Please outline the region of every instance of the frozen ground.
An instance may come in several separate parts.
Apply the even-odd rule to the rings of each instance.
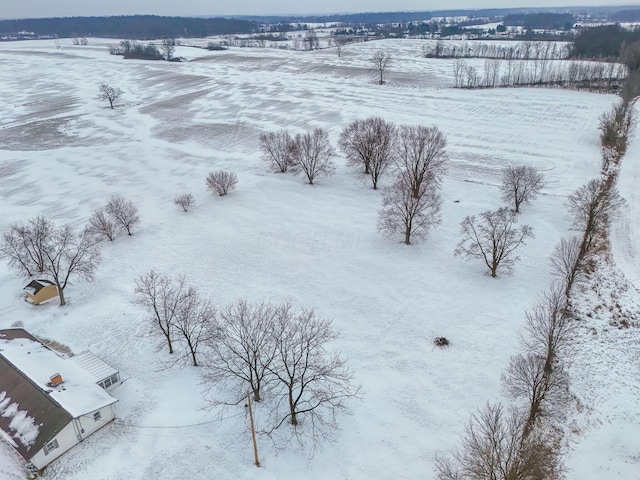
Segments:
[[[140,207],[142,223],[134,235],[105,245],[96,283],[75,282],[65,291],[69,305],[61,309],[52,303],[35,308],[22,301],[23,279],[0,264],[0,329],[21,321],[32,333],[57,340],[77,352],[88,348],[118,369],[126,380],[116,391],[118,421],[86,440],[47,469],[45,478],[60,480],[196,478],[201,474],[220,479],[295,479],[347,479],[432,478],[434,453],[454,447],[470,415],[488,401],[501,400],[500,377],[516,347],[525,310],[552,280],[547,260],[559,238],[567,235],[569,223],[563,207],[567,194],[599,173],[597,119],[615,97],[550,89],[452,90],[451,62],[422,59],[420,41],[387,41],[347,46],[341,59],[332,51],[298,52],[263,49],[232,49],[219,53],[181,46],[176,53],[191,60],[184,63],[129,61],[107,54],[107,41],[91,39],[88,47],[42,41],[0,44],[0,188],[0,229],[43,213],[57,222],[80,225],[115,192],[130,198]],[[267,439],[259,438],[262,469],[254,467],[244,411],[205,409],[196,368],[165,368],[167,354],[156,351],[147,333],[144,313],[131,304],[134,279],[152,268],[168,273],[183,273],[216,303],[224,304],[240,298],[282,300],[315,309],[342,333],[334,347],[346,355],[365,393],[362,400],[350,402],[352,414],[340,418],[341,430],[312,458],[294,448],[277,452]],[[381,197],[339,157],[337,175],[310,188],[300,177],[271,173],[260,157],[256,139],[261,132],[279,128],[327,128],[334,143],[348,121],[376,114],[396,123],[438,125],[448,136],[451,162],[443,187],[443,221],[426,242],[409,247],[383,238],[374,228]],[[520,216],[537,235],[523,248],[513,275],[490,279],[480,264],[453,257],[461,219],[501,205],[497,187],[501,167],[510,162],[531,164],[543,170],[548,182],[542,196]],[[204,179],[208,172],[221,168],[234,170],[239,176],[238,190],[223,199],[207,194]],[[378,48],[388,49],[395,58],[386,86],[370,83],[367,58]],[[616,461],[621,450],[590,443],[589,432],[575,440],[592,466]],[[97,97],[99,84],[108,83],[126,91],[115,111]],[[196,196],[196,209],[185,215],[172,204],[173,197],[187,190]],[[570,479],[602,479],[594,467],[576,475],[571,464]],[[445,336],[453,343],[446,350],[432,347],[434,336]],[[0,466],[12,464],[3,444],[0,448]]]

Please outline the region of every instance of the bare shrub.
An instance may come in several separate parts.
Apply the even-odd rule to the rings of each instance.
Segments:
[[[488,404],[477,414],[473,415],[466,429],[459,449],[449,458],[437,458],[436,463],[436,480],[554,480],[559,478],[560,470],[558,453],[551,442],[547,442],[540,432],[534,431],[527,435],[523,434],[526,421],[526,417],[516,410],[505,412],[501,404],[492,405]]]
[[[335,170],[335,166],[331,159],[335,156],[335,151],[330,143],[327,130],[316,128],[311,132],[307,132],[303,134],[297,134],[294,142],[293,157],[296,164],[306,176],[308,183],[312,185],[317,177],[328,177],[334,174]]]
[[[499,266],[510,268],[518,259],[514,253],[517,248],[524,243],[526,239],[533,236],[532,229],[527,225],[516,227],[515,223],[516,213],[503,206],[500,210],[483,212],[477,220],[475,216],[467,216],[461,224],[461,233],[462,239],[455,250],[454,254],[472,258],[478,258],[484,261],[489,270],[492,277],[496,277]]]
[[[516,213],[519,213],[521,205],[529,203],[535,198],[544,185],[544,179],[542,174],[534,167],[523,165],[511,165],[503,168],[503,177],[500,189],[502,193],[502,199],[507,202],[511,203],[514,207]]]
[[[405,244],[410,245],[412,238],[424,239],[430,230],[440,223],[441,199],[436,184],[422,184],[420,195],[416,198],[410,188],[401,179],[391,186],[384,188],[383,207],[378,212],[378,229],[388,237],[403,236]]]
[[[287,130],[283,129],[275,132],[262,133],[259,138],[261,151],[263,152],[263,159],[268,162],[281,173],[285,173],[294,163],[293,155],[294,151],[293,138]]]
[[[380,177],[392,163],[392,151],[396,130],[395,125],[379,117],[370,117],[363,120],[357,120],[349,124],[342,131],[338,143],[340,148],[346,156],[348,165],[356,167],[364,166],[364,173],[370,175],[375,190]]]
[[[108,237],[109,241],[113,241],[116,235],[116,225],[112,219],[106,213],[104,208],[101,208],[94,211],[88,222],[88,228],[90,232],[96,235]]]
[[[220,196],[223,196],[235,189],[238,182],[236,174],[232,172],[218,170],[220,171],[210,172],[206,179],[207,187],[216,193]]]
[[[188,212],[195,203],[195,197],[190,193],[184,193],[174,198],[174,203],[180,207],[181,207],[184,212]]]
[[[140,222],[140,219],[138,209],[131,200],[125,198],[121,195],[113,195],[108,201],[105,207],[105,211],[113,220],[117,224],[126,231],[128,235],[132,235],[132,228]]]
[[[423,190],[423,184],[432,184],[440,185],[443,176],[446,171],[446,164],[448,157],[445,149],[446,145],[446,135],[435,126],[428,127],[420,126],[401,125],[398,129],[397,141],[395,143],[395,161],[399,174],[410,190],[414,198],[418,198]]]

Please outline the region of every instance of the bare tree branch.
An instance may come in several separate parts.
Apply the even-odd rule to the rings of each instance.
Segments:
[[[528,238],[533,237],[532,228],[525,224],[516,229],[515,224],[515,213],[504,207],[496,211],[481,212],[479,221],[475,216],[467,216],[461,224],[461,233],[462,239],[455,250],[454,254],[483,260],[489,269],[491,276],[496,278],[499,266],[510,268],[518,259],[514,254],[515,250]]]
[[[391,165],[394,141],[396,133],[395,125],[387,122],[379,117],[370,117],[363,120],[356,120],[345,127],[342,131],[338,143],[340,148],[347,157],[347,163],[352,166],[364,166],[364,173],[370,175],[373,185],[376,190],[380,177],[387,169]]]
[[[313,184],[316,178],[322,176],[327,177],[333,175],[335,171],[335,166],[331,159],[335,154],[334,148],[331,146],[327,131],[321,128],[317,128],[310,132],[296,135],[294,143],[295,147],[292,152],[296,164],[304,172],[309,184]]]
[[[393,185],[384,189],[383,206],[378,215],[378,229],[390,238],[399,235],[403,235],[405,244],[409,245],[412,238],[424,239],[430,230],[440,223],[441,199],[437,189],[437,185],[431,184],[427,185],[421,184],[423,191],[416,199],[405,183],[401,179]]]
[[[535,198],[544,185],[543,175],[538,170],[533,167],[524,165],[511,165],[503,168],[503,179],[500,188],[502,195],[502,199],[513,204],[516,213],[519,213],[521,205],[529,203]]]
[[[398,171],[404,182],[410,189],[415,199],[423,192],[423,184],[429,184],[434,183],[439,186],[446,169],[446,164],[448,156],[445,150],[446,144],[446,136],[435,126],[429,127],[419,126],[401,125],[398,130],[397,142],[395,142],[395,161]]]
[[[132,227],[140,222],[140,219],[138,209],[131,200],[126,199],[121,195],[113,195],[108,201],[105,207],[106,212],[122,229],[126,230],[128,235],[132,235]]]

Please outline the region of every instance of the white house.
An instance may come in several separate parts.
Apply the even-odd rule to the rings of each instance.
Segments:
[[[0,436],[10,443],[27,461],[40,470],[85,438],[114,419],[113,405],[118,401],[96,383],[95,377],[78,362],[63,358],[47,347],[23,329],[0,329]],[[111,368],[109,378],[115,373],[119,383],[119,375]],[[102,361],[102,372],[106,364]]]

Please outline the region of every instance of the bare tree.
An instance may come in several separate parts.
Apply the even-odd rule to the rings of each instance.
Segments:
[[[44,252],[51,239],[54,231],[54,227],[53,223],[42,215],[35,218],[31,220],[25,225],[13,224],[3,235],[3,242],[0,246],[0,257],[6,259],[10,267],[29,276],[45,272],[45,261],[46,257]]]
[[[335,171],[335,166],[331,159],[335,154],[334,149],[330,143],[327,130],[316,128],[311,132],[307,132],[303,134],[297,134],[294,142],[293,157],[297,166],[304,172],[309,184],[313,185],[315,179],[322,176],[327,177],[333,175]]]
[[[453,453],[452,458],[448,459],[438,458],[436,462],[436,480],[554,480],[559,478],[559,455],[552,443],[547,442],[540,432],[533,432],[527,436],[523,434],[526,417],[516,410],[505,412],[501,404],[492,405],[488,403],[479,413],[473,416],[465,431],[459,450]]]
[[[615,188],[606,186],[604,182],[598,179],[593,179],[578,189],[568,197],[569,213],[572,219],[573,228],[584,233],[584,238],[580,249],[582,254],[589,250],[595,237],[605,235],[611,220],[616,218],[624,202]]]
[[[106,236],[111,241],[113,241],[116,235],[116,226],[113,220],[108,216],[103,208],[101,208],[94,211],[88,222],[88,230],[95,235],[102,236]]]
[[[334,39],[334,43],[338,57],[341,57],[343,52],[343,47],[349,43],[350,43],[350,39],[348,37],[344,36],[336,36]]]
[[[74,232],[69,225],[54,230],[43,248],[44,257],[44,271],[52,280],[56,284],[61,307],[66,304],[64,290],[73,275],[88,281],[93,281],[97,267],[100,261],[100,253],[97,247],[98,242],[93,234],[86,229],[79,233]]]
[[[259,138],[260,143],[260,147],[263,153],[263,159],[267,161],[281,173],[285,173],[294,162],[293,157],[293,153],[294,149],[293,140],[287,129],[282,129],[278,131],[262,133]]]
[[[446,164],[448,156],[445,150],[446,144],[446,135],[438,129],[435,125],[430,127],[401,125],[398,130],[397,140],[395,144],[395,162],[402,180],[410,189],[414,198],[418,197],[423,189],[423,184],[430,184],[434,182],[439,185],[446,170]]]
[[[195,203],[195,197],[190,193],[183,193],[175,198],[174,201],[175,204],[181,207],[184,212],[188,212]]]
[[[484,261],[489,269],[491,276],[496,278],[499,266],[510,268],[518,258],[513,255],[515,251],[527,238],[533,237],[532,228],[525,224],[516,229],[515,221],[516,213],[504,207],[494,211],[487,211],[480,214],[480,220],[473,216],[467,216],[461,224],[461,233],[462,239],[455,250],[455,255],[462,255],[469,258],[478,258]]]
[[[378,50],[370,58],[370,62],[378,84],[382,86],[385,82],[384,78],[388,68],[392,61],[392,57],[390,53]]]
[[[138,224],[140,220],[138,209],[131,200],[125,199],[121,194],[111,196],[105,207],[105,211],[114,221],[118,225],[127,232],[128,235],[132,235],[132,230],[133,226]]]
[[[311,29],[306,31],[303,41],[305,50],[311,50],[319,48],[319,40],[315,30]]]
[[[211,325],[211,331],[208,336],[209,352],[206,369],[203,374],[203,379],[206,384],[214,384],[231,382],[237,385],[240,398],[245,398],[247,386],[252,393],[254,401],[259,402],[263,399],[263,391],[269,382],[269,370],[275,358],[275,344],[272,332],[273,325],[278,324],[278,316],[289,315],[291,308],[288,304],[277,305],[268,303],[250,304],[242,299],[219,311],[216,322]]]
[[[213,191],[220,196],[224,196],[236,188],[238,181],[236,173],[220,170],[214,172],[210,172],[206,179],[208,189]]]
[[[560,410],[565,398],[568,387],[568,379],[561,365],[557,365],[550,371],[545,370],[545,358],[529,352],[529,354],[512,356],[508,369],[502,377],[502,381],[505,392],[510,398],[525,400],[527,409],[526,420],[523,426],[523,435],[527,436],[531,433],[541,416],[548,415]]]
[[[304,417],[308,419],[308,427],[314,440],[329,433],[323,428],[335,426],[335,414],[346,408],[345,400],[359,396],[360,387],[352,386],[353,373],[347,368],[343,357],[327,352],[327,344],[337,337],[331,326],[330,321],[318,318],[313,310],[304,310],[296,314],[289,310],[286,315],[279,315],[277,324],[274,328],[276,356],[269,369],[281,389],[279,395],[281,401],[277,402],[272,413],[274,417],[273,431],[288,422],[296,428]],[[282,404],[284,409],[280,410]]]
[[[168,37],[164,37],[162,40],[160,49],[165,60],[170,61],[172,60],[175,50],[176,43],[174,38]]]
[[[399,235],[403,235],[405,244],[409,245],[412,238],[425,238],[430,230],[440,223],[441,200],[436,184],[420,186],[423,190],[417,198],[413,196],[412,191],[400,180],[393,185],[384,189],[383,206],[378,215],[378,229],[390,238]]]
[[[613,152],[616,160],[622,157],[626,152],[630,132],[632,128],[636,123],[636,114],[632,103],[622,101],[618,101],[611,109],[600,116],[599,121],[600,139],[603,150],[609,150]]]
[[[209,300],[202,299],[197,289],[193,286],[184,286],[182,292],[173,324],[175,332],[181,337],[185,344],[185,351],[184,356],[188,356],[193,366],[199,366],[199,352],[201,345],[206,342],[208,332],[210,331],[209,325],[213,323],[215,318],[215,309]],[[180,285],[184,285],[184,277],[179,277],[175,284]]]
[[[567,309],[567,299],[562,287],[555,285],[549,291],[544,293],[531,310],[526,315],[527,319],[523,341],[527,351],[544,359],[544,371],[549,374],[556,366],[559,355],[570,351],[571,336],[575,329],[576,325]]]
[[[99,95],[100,99],[109,101],[111,109],[114,109],[114,103],[124,92],[119,88],[111,86],[107,84],[102,84],[99,88]]]
[[[174,331],[177,318],[180,314],[183,307],[183,302],[188,288],[185,283],[184,277],[180,277],[176,280],[152,270],[137,278],[135,282],[135,298],[134,303],[145,309],[150,316],[152,327],[151,332],[155,335],[160,335],[166,342],[170,354],[174,354]]]
[[[551,257],[551,262],[553,269],[552,273],[560,279],[564,287],[565,296],[568,296],[573,285],[579,276],[580,272],[580,253],[581,239],[576,236],[572,236],[567,239],[563,239],[557,244]]]
[[[377,189],[378,180],[391,163],[396,129],[394,124],[390,123],[379,117],[374,116],[363,120],[357,120],[349,124],[342,131],[338,143],[340,148],[346,156],[348,165],[357,167],[364,166],[364,174],[370,174],[374,189]]]
[[[544,185],[544,179],[542,174],[534,167],[523,165],[510,165],[503,169],[502,182],[500,189],[502,193],[502,199],[514,205],[515,212],[519,213],[521,205],[529,203],[535,198]]]

